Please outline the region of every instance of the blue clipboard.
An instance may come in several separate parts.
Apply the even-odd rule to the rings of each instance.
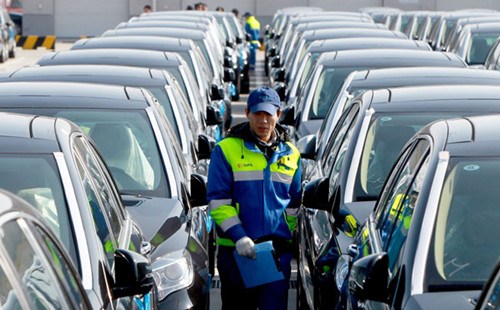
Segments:
[[[234,250],[234,256],[244,283],[246,288],[249,288],[265,284],[284,279],[284,277],[279,259],[274,249],[271,241],[255,244],[256,259],[253,259],[241,256]]]

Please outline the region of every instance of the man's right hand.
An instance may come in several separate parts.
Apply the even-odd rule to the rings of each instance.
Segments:
[[[253,259],[257,258],[256,257],[256,255],[254,247],[254,242],[248,237],[243,237],[236,242],[236,248],[237,252],[240,256],[244,256]]]

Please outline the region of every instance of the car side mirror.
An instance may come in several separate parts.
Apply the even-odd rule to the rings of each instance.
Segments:
[[[245,34],[246,41],[249,42],[251,41],[251,35],[247,33],[248,34]]]
[[[280,56],[278,55],[276,55],[276,57],[275,55],[273,59],[272,57],[271,67],[274,68],[281,68]]]
[[[229,55],[228,55],[224,57],[224,64],[223,64],[225,68],[232,68],[234,67],[234,63],[233,58]]]
[[[190,203],[192,207],[204,206],[208,204],[206,199],[207,191],[207,177],[197,173],[193,173],[191,176],[191,190]]]
[[[198,150],[197,155],[198,159],[209,159],[211,156],[212,151],[215,146],[216,142],[214,139],[204,134],[200,134],[198,137]]]
[[[267,24],[265,26],[265,34],[266,36],[269,35],[270,31],[270,26],[271,25]]]
[[[284,125],[293,126],[295,122],[295,108],[293,107],[285,107],[283,110],[283,111],[280,118],[280,123]]]
[[[224,89],[220,86],[216,84],[212,84],[211,89],[210,96],[212,101],[219,100],[223,100],[224,98]]]
[[[224,68],[224,76],[223,78],[224,82],[232,82],[236,80],[236,75],[234,69],[225,67],[227,68]]]
[[[273,87],[273,89],[277,92],[279,96],[281,101],[285,101],[286,97],[286,90],[287,88],[285,83],[281,82],[277,82]]]
[[[315,134],[311,134],[303,137],[298,140],[296,145],[301,155],[301,158],[315,160],[316,158],[316,145],[317,137]]]
[[[274,81],[279,82],[285,82],[285,69],[283,68],[279,68],[273,72],[273,77]]]
[[[277,50],[276,46],[271,47],[268,51],[268,57],[275,57],[277,53],[276,52],[276,48]]]
[[[382,253],[378,254],[374,254],[361,258],[353,263],[349,278],[349,291],[359,300],[370,300],[384,302],[387,300],[388,294],[389,266],[389,258],[387,253]]]
[[[302,204],[307,208],[322,210],[327,211],[331,211],[331,206],[328,205],[329,187],[329,177],[323,177],[321,178],[315,179],[306,184],[304,188],[303,199]]]
[[[207,126],[212,126],[221,124],[223,122],[223,118],[221,113],[219,109],[212,106],[207,106],[206,111],[206,120],[205,122]]]
[[[117,249],[114,254],[115,267],[114,272],[114,278],[113,294],[114,298],[138,295],[142,295],[150,292],[154,285],[154,280],[150,261],[146,258],[138,253],[132,251],[121,249]]]

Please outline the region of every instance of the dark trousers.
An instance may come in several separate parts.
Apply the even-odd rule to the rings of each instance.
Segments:
[[[237,265],[234,258],[234,247],[224,247],[220,246],[218,250],[217,268],[219,272],[221,283],[221,288],[222,310],[232,310],[236,309],[249,310],[254,310],[258,308],[260,310],[287,310],[289,282],[291,273],[291,266],[292,252],[285,252],[278,255],[281,263],[285,279],[256,287],[247,289],[244,285]]]

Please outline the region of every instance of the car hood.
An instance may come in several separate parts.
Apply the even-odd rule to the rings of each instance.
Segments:
[[[141,229],[144,235],[145,239],[151,243],[152,248],[151,257],[163,256],[162,255],[185,248],[189,235],[189,230],[187,227],[188,218],[181,203],[178,199],[173,199],[153,197],[142,197],[122,195],[125,206],[132,217]]]
[[[411,296],[407,303],[403,308],[406,309],[474,309],[475,303],[480,295],[480,291],[457,291],[451,292],[440,292],[420,294]]]

